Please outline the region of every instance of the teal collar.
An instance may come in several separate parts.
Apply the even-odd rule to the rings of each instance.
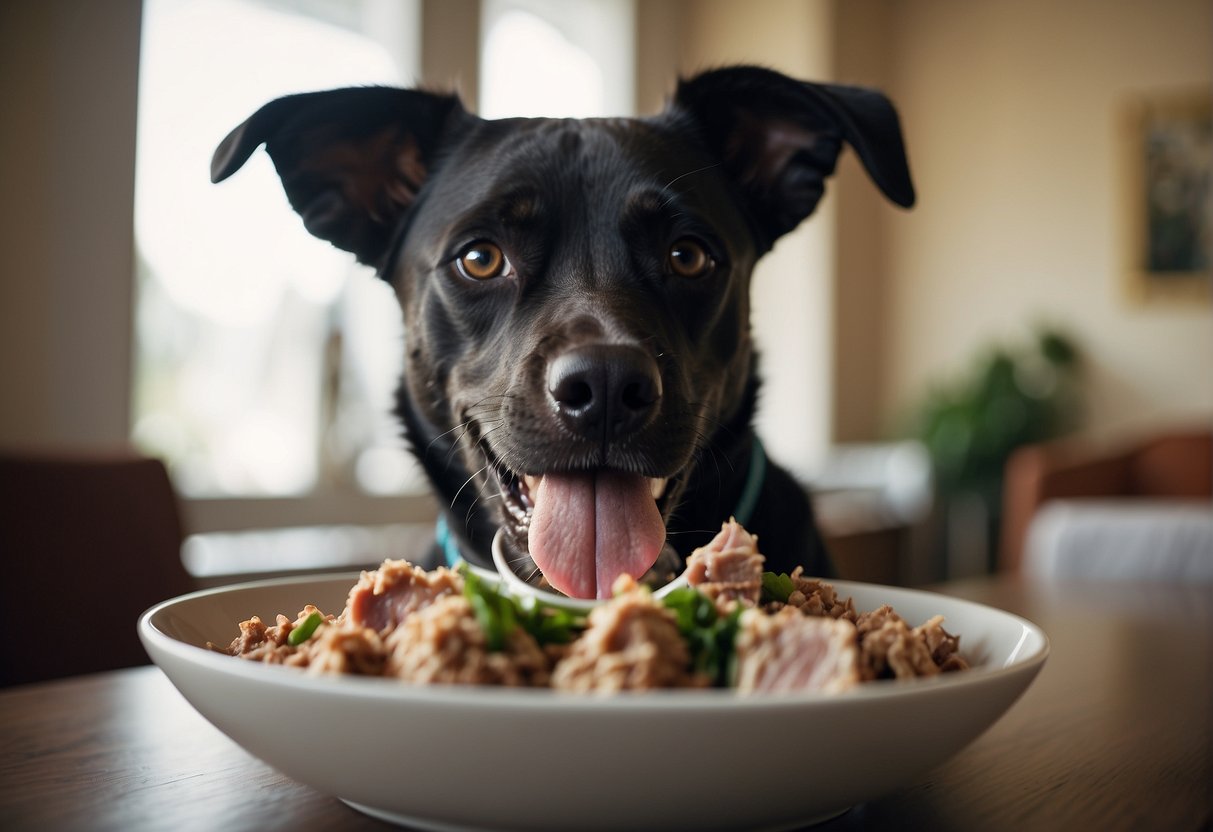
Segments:
[[[732,515],[742,527],[747,525],[752,518],[761,491],[764,483],[767,465],[767,460],[761,440],[755,434],[753,438],[746,480],[741,494]]]
[[[440,513],[436,523],[436,541],[442,551],[443,558],[447,566],[453,569],[457,567],[463,560],[460,550],[444,513]]]
[[[752,518],[765,479],[767,460],[762,441],[754,435],[746,478],[742,492],[731,516],[742,526],[747,525]],[[444,513],[440,513],[436,523],[436,539],[448,567],[456,568],[463,560],[460,550]]]

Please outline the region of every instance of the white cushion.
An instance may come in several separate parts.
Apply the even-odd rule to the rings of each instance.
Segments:
[[[1045,504],[1037,513],[1028,528],[1022,569],[1026,575],[1039,578],[1073,578],[1183,582],[1213,582],[1213,502],[1200,500],[1127,498],[1055,500]]]

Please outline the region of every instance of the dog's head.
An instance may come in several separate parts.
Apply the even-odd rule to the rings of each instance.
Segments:
[[[466,112],[456,98],[411,90],[360,88],[291,96],[269,103],[227,137],[215,153],[211,178],[224,180],[263,142],[309,232],[352,253],[395,287],[406,319],[406,367],[399,408],[413,447],[467,539],[484,544],[484,526],[502,524],[512,554],[531,557],[553,586],[577,597],[604,596],[621,573],[639,576],[653,565],[666,543],[665,520],[684,493],[697,462],[744,414],[753,360],[749,328],[749,280],[756,259],[815,209],[844,143],[852,145],[873,180],[892,201],[908,207],[914,198],[896,112],[882,94],[861,88],[801,83],[769,70],[741,66],[709,72],[682,83],[665,113],[649,119],[517,119],[485,121]]]

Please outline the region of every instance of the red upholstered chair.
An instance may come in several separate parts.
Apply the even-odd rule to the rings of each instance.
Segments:
[[[6,637],[0,640],[0,686],[143,664],[149,661],[135,633],[138,614],[152,604],[195,588],[180,559],[182,532],[178,499],[162,462],[130,453],[78,455],[0,451],[0,607],[7,623]]]
[[[1176,431],[1112,447],[1075,440],[1065,440],[1026,446],[1016,451],[1009,460],[1005,470],[1002,536],[1000,550],[1000,569],[1014,571],[1020,568],[1030,525],[1038,510],[1048,501],[1075,498],[1175,498],[1196,499],[1213,497],[1213,429],[1197,429],[1188,431]]]

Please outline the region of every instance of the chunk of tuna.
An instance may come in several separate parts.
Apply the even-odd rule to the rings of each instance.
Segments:
[[[748,610],[742,614],[736,643],[737,687],[740,693],[837,692],[848,690],[860,681],[856,627],[848,621],[824,617],[806,616],[793,607],[786,607],[772,615],[756,610]]]

